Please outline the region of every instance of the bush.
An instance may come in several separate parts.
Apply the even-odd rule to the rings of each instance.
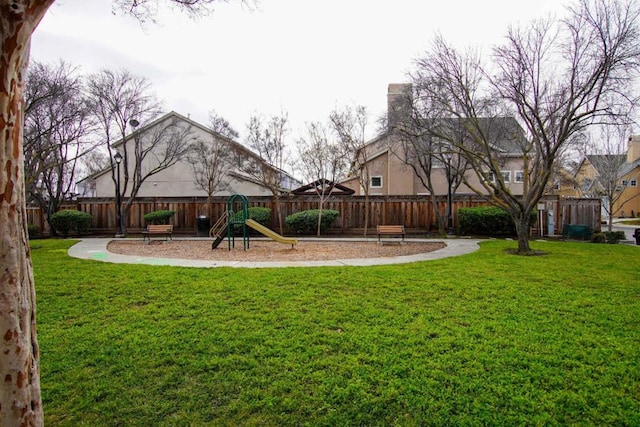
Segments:
[[[625,233],[622,231],[614,231],[608,232],[609,231],[602,233],[605,235],[606,241],[607,243],[611,244],[615,244],[619,243],[620,240],[625,240],[626,238]]]
[[[29,239],[35,239],[40,237],[40,230],[39,226],[32,224],[28,224],[28,235]]]
[[[460,234],[470,234],[496,236],[503,235],[516,235],[515,225],[510,214],[499,208],[498,207],[484,207],[464,208],[458,209],[458,230]],[[531,224],[535,222],[537,216],[536,212],[531,212]]]
[[[606,238],[604,233],[594,233],[591,238],[591,242],[594,243],[605,243],[606,239]]]
[[[248,209],[248,215],[249,219],[252,219],[264,226],[269,227],[271,222],[271,209],[262,207],[252,207]],[[241,221],[243,214],[241,211],[234,214],[234,221]],[[239,223],[237,226],[240,227]]]
[[[91,215],[85,212],[74,210],[62,210],[51,215],[51,225],[56,232],[60,233],[63,237],[67,237],[71,232],[75,232],[77,234],[81,234],[86,232],[91,224],[92,219]]]
[[[319,210],[315,209],[311,210],[308,210],[295,213],[286,217],[285,222],[288,227],[298,234],[309,234],[316,233]],[[322,210],[322,217],[320,226],[321,232],[325,232],[340,214],[338,211],[332,210]]]
[[[271,224],[271,209],[262,207],[249,207],[248,210],[248,218],[253,220],[266,227],[270,228]],[[233,224],[234,232],[236,234],[241,232],[243,213],[244,212],[240,211],[234,214],[234,221],[239,221]],[[250,231],[251,234],[259,234],[258,232]]]
[[[160,210],[158,211],[150,212],[144,215],[144,220],[151,224],[169,224],[170,219],[174,216],[176,212],[171,210]]]

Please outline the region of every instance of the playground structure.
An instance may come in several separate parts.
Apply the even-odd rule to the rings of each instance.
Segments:
[[[235,247],[235,233],[237,227],[242,231],[243,247],[244,250],[249,249],[250,245],[249,235],[246,228],[249,227],[269,238],[279,243],[288,244],[292,244],[292,249],[297,243],[297,239],[285,237],[249,218],[248,207],[248,201],[245,195],[235,194],[228,198],[225,212],[210,229],[209,234],[213,239],[212,246],[212,250],[218,247],[225,237],[225,230],[228,243],[228,251]]]

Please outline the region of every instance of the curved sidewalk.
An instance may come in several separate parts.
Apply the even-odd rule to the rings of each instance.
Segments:
[[[83,239],[68,250],[68,254],[72,257],[106,262],[117,263],[157,265],[207,268],[224,267],[247,268],[294,267],[343,266],[367,266],[397,264],[431,260],[462,255],[474,252],[479,249],[478,240],[470,239],[446,239],[442,240],[418,239],[408,240],[416,242],[430,242],[434,241],[443,242],[447,245],[446,248],[427,253],[405,256],[378,258],[346,259],[340,260],[314,261],[251,262],[178,259],[170,258],[157,258],[117,254],[107,251],[107,245],[113,238],[93,238],[91,239]],[[364,239],[347,239],[351,241],[376,241]],[[327,239],[324,241],[336,241],[336,239]]]

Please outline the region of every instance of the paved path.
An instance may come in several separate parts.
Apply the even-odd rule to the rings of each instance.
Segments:
[[[428,253],[414,255],[382,258],[374,258],[352,259],[321,261],[257,262],[197,260],[165,258],[156,258],[115,254],[107,251],[107,245],[113,238],[89,238],[82,240],[70,248],[68,252],[71,257],[107,262],[118,263],[160,265],[213,268],[214,267],[264,268],[269,267],[303,267],[326,266],[366,266],[396,264],[431,260],[462,255],[474,252],[479,249],[478,242],[481,240],[467,239],[447,239],[441,240],[413,239],[409,241],[443,241],[448,247]],[[329,241],[336,241],[336,239],[325,239]],[[348,239],[352,242],[357,239]]]

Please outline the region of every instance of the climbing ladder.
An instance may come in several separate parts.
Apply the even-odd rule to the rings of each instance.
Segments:
[[[212,250],[218,247],[224,238],[227,230],[227,222],[228,212],[225,211],[211,228],[209,232],[210,237],[214,239],[212,243]]]

